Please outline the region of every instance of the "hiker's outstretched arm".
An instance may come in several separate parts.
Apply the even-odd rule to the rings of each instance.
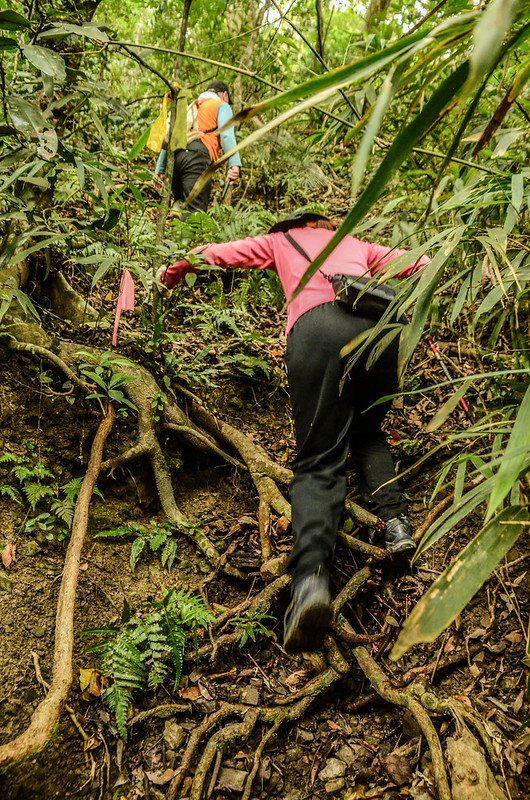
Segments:
[[[224,267],[267,269],[275,269],[272,241],[270,235],[251,237],[226,243],[212,243],[195,249],[193,253],[202,255],[206,264]],[[188,272],[198,270],[190,265],[186,260],[181,260],[159,270],[157,278],[168,288],[172,288],[180,283]]]

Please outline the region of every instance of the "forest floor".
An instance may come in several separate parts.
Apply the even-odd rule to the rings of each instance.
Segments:
[[[274,596],[268,616],[257,615],[246,642],[241,637],[247,626],[230,623],[215,635],[232,634],[228,644],[206,657],[191,653],[178,688],[170,683],[135,696],[127,743],[119,737],[112,715],[97,695],[83,694],[76,679],[57,729],[45,750],[0,775],[0,796],[5,800],[51,800],[55,798],[89,798],[93,800],[164,800],[194,734],[198,744],[177,797],[240,798],[252,768],[256,770],[249,799],[301,800],[326,797],[430,800],[435,797],[431,757],[412,714],[375,696],[347,643],[340,646],[349,668],[326,689],[318,683],[326,665],[321,654],[287,655],[282,648],[282,620],[289,593],[286,588]],[[342,612],[356,631],[380,637],[366,648],[395,685],[419,679],[440,698],[454,698],[476,710],[487,726],[496,759],[490,765],[506,797],[518,800],[530,797],[528,706],[524,652],[530,588],[528,534],[523,538],[453,626],[433,644],[415,647],[396,664],[388,660],[392,643],[407,612],[473,533],[469,524],[429,550],[411,570],[379,568]],[[93,539],[97,532],[130,522],[164,521],[148,464],[142,460],[97,481],[102,495],[93,498],[77,593],[74,671],[98,668],[97,658],[86,651],[93,640],[82,631],[119,621],[125,601],[132,610],[161,597],[163,587],[180,586],[199,592],[216,615],[263,590],[256,491],[245,472],[222,461],[184,451],[172,455],[175,498],[183,514],[201,523],[209,538],[245,576],[241,581],[216,573],[187,538],[181,541],[172,571],[163,568],[156,553],[143,552],[133,573],[130,566],[131,540]],[[2,643],[0,658],[0,745],[25,730],[51,676],[56,604],[66,543],[23,531],[26,514],[21,506],[0,493],[0,549],[15,545],[15,559],[0,569],[0,620]],[[0,453],[36,454],[60,484],[83,474],[98,418],[84,400],[70,404],[38,384],[38,368],[12,356],[5,356],[0,397]],[[280,377],[270,382],[224,379],[206,393],[213,409],[262,445],[277,462],[287,467],[294,451],[288,397]],[[402,454],[401,469],[410,465],[438,439],[422,435],[425,423],[436,409],[437,396],[418,396],[394,408],[388,429],[391,440],[419,443]],[[435,458],[405,480],[412,521],[418,526],[426,516],[437,464]],[[300,718],[285,722],[264,741],[272,727],[260,717],[245,730],[239,722],[263,707],[278,709],[303,697],[309,700]],[[339,542],[333,580],[336,595],[367,559]],[[290,548],[290,531],[283,518],[274,519],[271,532],[273,556],[283,556]],[[201,756],[209,747],[212,751],[211,765],[200,793],[192,782]],[[424,351],[418,353],[414,369],[427,382],[435,382],[433,362]],[[456,729],[451,718],[432,716],[443,743]],[[124,421],[113,429],[107,448],[118,453]],[[223,738],[212,738],[218,719],[227,719]],[[9,484],[9,465],[3,464],[0,484]],[[457,411],[451,424],[467,424]]]

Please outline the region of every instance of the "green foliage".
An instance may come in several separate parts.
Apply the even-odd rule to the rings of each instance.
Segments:
[[[158,686],[168,677],[172,667],[175,690],[178,685],[182,674],[185,644],[187,635],[196,638],[198,627],[208,628],[214,618],[200,597],[190,591],[173,588],[164,592],[162,600],[152,603],[132,617],[127,613],[122,626],[85,630],[85,634],[99,636],[101,641],[89,648],[89,652],[97,654],[101,661],[101,671],[112,683],[102,696],[116,716],[118,730],[123,739],[127,739],[127,721],[131,706],[134,692]]]
[[[115,356],[112,352],[104,352],[97,358],[88,352],[82,352],[78,355],[88,360],[79,364],[79,371],[86,380],[96,384],[95,391],[87,395],[87,399],[97,399],[101,406],[103,398],[118,405],[118,413],[127,416],[127,411],[125,407],[136,411],[136,406],[126,398],[120,388],[136,380],[135,376],[115,371],[120,367],[134,368],[134,364],[127,359]]]
[[[50,540],[55,538],[60,542],[68,536],[73,519],[75,504],[80,491],[83,478],[74,478],[61,485],[56,476],[39,460],[34,447],[28,444],[22,454],[6,451],[0,457],[0,470],[6,473],[16,482],[0,484],[0,494],[29,509],[23,524],[23,532],[32,534],[40,533]],[[95,487],[95,494],[102,498],[101,492]],[[45,509],[36,514],[39,509]]]
[[[264,620],[275,620],[272,615],[262,612],[259,607],[253,611],[247,613],[240,617],[235,617],[230,620],[231,624],[241,631],[241,635],[239,641],[239,647],[241,648],[245,646],[249,640],[256,642],[258,636],[262,636],[269,637],[273,636],[273,631],[264,624]]]
[[[114,528],[103,530],[95,534],[95,538],[104,538],[109,539],[134,537],[131,547],[130,560],[131,571],[134,571],[141,555],[147,547],[152,553],[157,553],[163,567],[170,571],[177,555],[178,545],[176,536],[178,529],[170,523],[150,521],[149,526],[134,522],[129,522],[125,525]]]

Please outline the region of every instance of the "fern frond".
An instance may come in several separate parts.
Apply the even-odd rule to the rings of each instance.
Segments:
[[[40,483],[24,482],[21,488],[32,510],[34,510],[39,502],[41,500],[45,497],[54,496],[55,493],[51,487]]]
[[[138,538],[134,540],[131,546],[130,561],[130,566],[132,571],[134,571],[140,556],[146,544],[146,539],[140,535]]]
[[[117,727],[120,735],[125,741],[127,738],[127,721],[132,702],[131,692],[127,689],[115,682],[103,693],[103,697],[111,710],[115,715]]]
[[[20,463],[21,457],[13,453],[7,451],[0,456],[0,464],[7,463]]]
[[[73,501],[67,498],[61,500],[57,499],[52,502],[49,509],[54,513],[56,517],[70,527],[73,520],[75,506]]]
[[[153,687],[163,682],[169,671],[167,664],[164,662],[168,655],[169,646],[166,632],[163,625],[163,618],[161,613],[157,609],[148,615],[143,621],[143,626],[146,633],[145,653],[146,657],[146,664],[148,671],[148,686]]]
[[[182,673],[186,633],[181,620],[180,616],[176,613],[173,605],[163,602],[162,607],[162,611],[164,618],[164,626],[168,644],[169,644],[170,654],[174,669],[174,688],[178,687]]]
[[[170,571],[177,555],[178,549],[178,544],[176,539],[172,537],[166,541],[160,557],[161,562],[163,567],[167,567],[168,571]]]
[[[158,527],[154,532],[149,539],[149,546],[152,552],[156,552],[158,550],[163,546],[167,539],[170,534],[165,528]]]
[[[136,537],[146,532],[145,526],[135,523],[131,523],[124,525],[109,529],[105,529],[94,534],[94,538],[106,538],[129,537],[135,536]]]
[[[14,487],[10,485],[6,484],[4,485],[0,485],[0,495],[6,496],[13,501],[19,504],[22,504],[20,497],[20,495]]]

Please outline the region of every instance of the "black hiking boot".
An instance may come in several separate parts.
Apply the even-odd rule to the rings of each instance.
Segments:
[[[297,582],[293,589],[291,602],[287,609],[284,620],[284,649],[289,652],[310,651],[318,649],[322,644],[325,632],[332,618],[331,596],[329,590],[329,580],[327,576],[318,573],[303,578]]]
[[[386,522],[386,530],[382,532],[374,528],[369,529],[369,542],[375,546],[382,547],[392,554],[410,558],[415,550],[416,546],[412,538],[412,533],[409,521],[403,513]]]

